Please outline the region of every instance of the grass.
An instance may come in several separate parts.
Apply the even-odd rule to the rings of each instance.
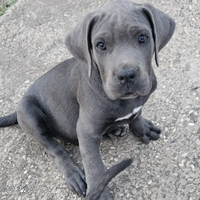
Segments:
[[[0,5],[0,16],[2,16],[8,9],[9,8],[17,2],[19,0],[11,0],[13,1],[6,2],[4,1],[1,6],[1,3]]]

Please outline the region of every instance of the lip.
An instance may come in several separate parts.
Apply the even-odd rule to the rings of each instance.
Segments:
[[[120,97],[122,98],[120,99],[126,99],[137,98],[139,96],[136,94],[134,94],[130,92],[126,93]]]

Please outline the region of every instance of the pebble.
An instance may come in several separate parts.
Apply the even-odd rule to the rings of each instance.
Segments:
[[[198,139],[197,138],[196,143],[199,147],[200,145],[200,140]]]
[[[192,123],[187,124],[190,126],[194,126],[196,124]]]

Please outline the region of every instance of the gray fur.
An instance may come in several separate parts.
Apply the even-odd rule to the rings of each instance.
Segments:
[[[63,174],[69,187],[72,191],[81,195],[85,195],[87,186],[88,200],[92,200],[98,188],[94,188],[100,177],[105,175],[105,168],[100,156],[99,147],[102,135],[114,130],[120,125],[129,124],[130,130],[146,144],[151,140],[157,140],[161,131],[149,121],[143,118],[141,114],[141,109],[137,114],[131,115],[128,119],[120,120],[115,120],[131,113],[134,109],[144,105],[151,94],[156,88],[157,84],[156,78],[151,64],[154,53],[157,65],[158,65],[158,52],[165,46],[172,36],[175,28],[175,23],[170,17],[152,6],[148,4],[136,4],[126,1],[115,1],[104,6],[97,11],[89,14],[66,36],[66,45],[74,57],[61,63],[41,77],[30,87],[19,103],[17,111],[17,119],[15,114],[6,118],[6,123],[0,117],[0,126],[10,125],[18,122],[21,127],[28,133],[32,135],[39,143],[45,147],[48,153]],[[85,175],[78,166],[74,164],[68,153],[54,138],[59,138],[65,141],[79,144],[85,172]],[[108,200],[112,198],[107,186],[107,182],[102,181],[100,188],[106,187],[99,198],[101,200]],[[114,169],[115,173],[109,177],[109,181],[116,173],[121,172],[121,168]],[[103,45],[98,42],[103,42],[107,48],[101,49]]]

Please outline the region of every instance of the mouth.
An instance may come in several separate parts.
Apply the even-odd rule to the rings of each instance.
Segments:
[[[136,94],[134,94],[130,92],[126,93],[120,97],[122,98],[120,99],[128,99],[137,98],[139,96]]]

